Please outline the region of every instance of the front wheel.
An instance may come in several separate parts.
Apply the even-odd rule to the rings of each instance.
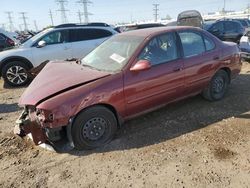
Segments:
[[[112,112],[108,109],[102,106],[94,106],[96,107],[91,107],[81,112],[76,118],[72,126],[72,130],[71,130],[73,142],[76,149],[80,150],[87,149],[93,149],[101,146],[111,141],[117,129],[117,121],[115,116],[113,112]]]
[[[202,93],[203,97],[208,100],[213,101],[221,100],[224,96],[228,88],[229,82],[230,82],[229,77],[227,72],[223,70],[219,70],[213,77],[210,82],[208,86]]]
[[[2,75],[4,79],[5,82],[9,85],[14,87],[26,85],[29,81],[29,78],[27,72],[29,69],[27,65],[23,62],[15,61],[11,62],[10,62],[5,65],[2,70]]]

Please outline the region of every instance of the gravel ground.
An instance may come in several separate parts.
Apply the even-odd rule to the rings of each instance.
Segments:
[[[250,63],[243,63],[242,73],[232,83],[226,96],[222,101],[212,103],[204,100],[198,96],[169,105],[159,110],[127,122],[117,134],[115,139],[109,144],[102,148],[91,151],[60,153],[51,152],[34,145],[29,140],[20,138],[12,134],[13,127],[21,111],[17,104],[20,96],[25,88],[15,89],[4,89],[2,79],[0,90],[0,187],[129,187],[221,187],[250,187]]]

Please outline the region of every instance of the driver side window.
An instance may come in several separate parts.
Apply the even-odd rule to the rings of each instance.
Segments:
[[[46,42],[47,45],[49,45],[63,43],[68,42],[68,31],[66,30],[62,30],[58,31],[52,32],[46,35],[41,39],[40,38],[40,42],[41,40]]]
[[[153,66],[154,65],[155,65],[168,62],[174,60],[178,58],[176,42],[175,35],[174,33],[168,33],[166,34],[160,35],[152,39],[148,44],[143,50],[139,57],[140,60],[149,60]]]

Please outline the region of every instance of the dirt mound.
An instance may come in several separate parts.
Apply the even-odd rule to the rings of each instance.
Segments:
[[[23,152],[27,151],[27,149],[29,149],[33,148],[34,145],[33,144],[30,140],[24,139],[14,134],[10,133],[4,133],[6,134],[0,133],[0,159],[1,159],[6,156],[16,156]]]

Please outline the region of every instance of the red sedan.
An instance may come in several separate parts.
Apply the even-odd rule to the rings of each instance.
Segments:
[[[191,27],[159,27],[122,33],[115,36],[106,41],[82,59],[80,64],[73,62],[56,62],[48,63],[23,94],[20,100],[20,105],[24,106],[24,110],[18,121],[18,128],[22,134],[31,133],[36,144],[47,142],[53,143],[64,138],[73,146],[78,149],[89,149],[98,147],[109,142],[123,122],[133,117],[152,111],[169,103],[201,93],[207,100],[214,101],[222,99],[232,79],[240,72],[241,66],[239,50],[236,44],[227,42],[222,42],[204,30]]]

